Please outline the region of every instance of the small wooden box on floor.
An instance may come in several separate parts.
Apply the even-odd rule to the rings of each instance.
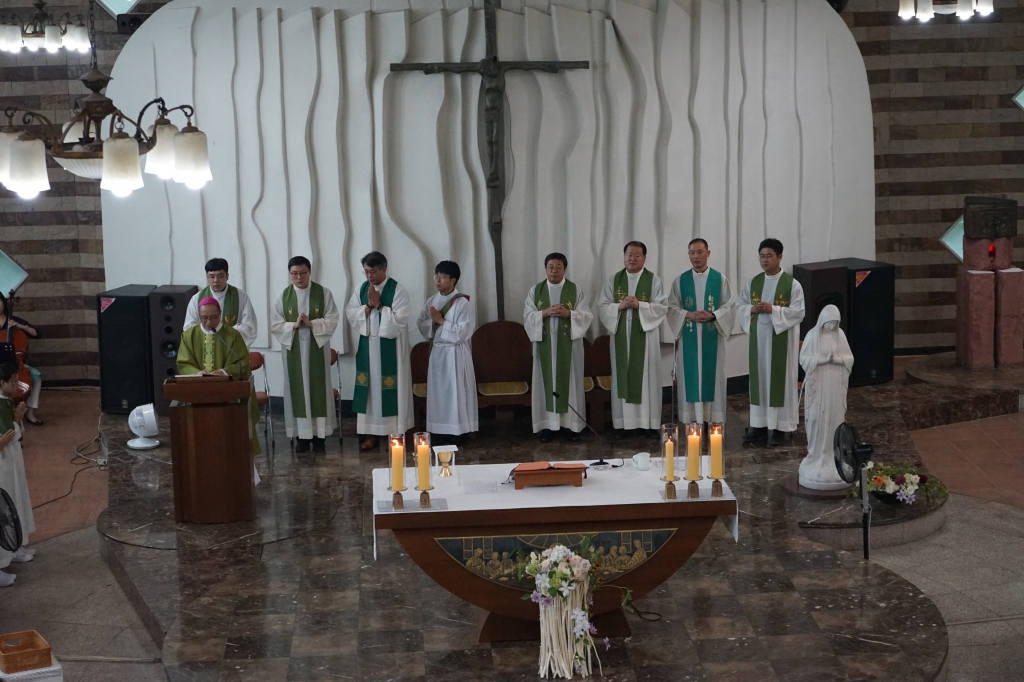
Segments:
[[[250,395],[250,384],[246,381],[212,381],[167,379],[163,386],[164,397],[181,403],[170,408],[174,491],[175,519],[177,523],[221,523],[251,520],[255,517],[251,434],[247,401]]]

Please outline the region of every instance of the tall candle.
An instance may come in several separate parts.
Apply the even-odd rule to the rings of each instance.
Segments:
[[[723,471],[723,434],[720,432],[712,432],[709,437],[710,443],[710,477],[714,479],[720,479],[724,478]]]
[[[421,443],[417,445],[417,452],[416,459],[417,463],[418,485],[418,489],[422,491],[426,490],[430,488],[429,471],[429,446],[425,443]]]
[[[672,440],[666,440],[664,446],[665,477],[668,481],[672,481],[674,478],[674,444]]]
[[[404,489],[404,445],[395,443],[391,447],[392,490],[397,491]]]
[[[700,448],[701,438],[699,433],[689,433],[687,437],[687,480],[697,480],[700,476]]]

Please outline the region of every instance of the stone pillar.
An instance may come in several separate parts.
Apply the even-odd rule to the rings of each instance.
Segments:
[[[962,265],[957,269],[956,358],[958,363],[972,369],[993,368],[995,363],[994,349],[996,314],[995,296],[996,290],[996,274],[990,270],[969,270],[967,266]]]
[[[1000,367],[1024,366],[1024,271],[1016,267],[996,271],[996,283],[995,364]]]
[[[971,270],[1004,270],[1012,267],[1012,239],[1006,237],[988,238],[965,238],[963,240],[964,257],[963,261],[965,266]]]

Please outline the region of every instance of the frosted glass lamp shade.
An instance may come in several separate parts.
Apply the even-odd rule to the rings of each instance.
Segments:
[[[206,135],[193,126],[188,126],[174,137],[175,170],[173,178],[175,182],[182,183],[193,189],[199,189],[212,179],[212,175],[209,164],[207,141]]]
[[[64,33],[61,38],[61,46],[68,50],[74,50],[77,48],[76,35],[76,27],[72,25],[68,25]]]
[[[13,129],[4,129],[0,134],[0,182],[6,186],[9,182],[10,168],[10,158],[11,144],[20,137],[20,133]]]
[[[91,42],[88,27],[82,25],[74,27],[76,48],[79,52],[84,54],[89,52],[91,48]]]
[[[60,48],[62,43],[61,38],[61,28],[55,25],[50,25],[45,27],[44,32],[44,48],[51,53],[56,53]]]
[[[41,139],[19,137],[10,144],[10,167],[7,187],[24,199],[34,198],[39,192],[50,189],[46,165],[45,146]]]
[[[116,197],[127,197],[131,192],[144,186],[140,167],[138,142],[132,137],[120,131],[103,142],[103,168],[101,184],[101,189],[110,190]]]
[[[155,134],[156,144],[146,155],[145,172],[156,175],[160,178],[166,180],[175,176],[175,139],[180,130],[174,125],[168,122],[163,122],[156,125],[152,134]]]
[[[898,16],[905,20],[912,19],[915,15],[915,0],[900,0]]]
[[[8,52],[7,39],[7,24],[0,24],[0,51]]]
[[[956,16],[962,20],[966,20],[973,16],[974,12],[974,0],[958,0],[956,10]]]
[[[45,47],[45,39],[43,35],[39,34],[33,34],[31,35],[27,35],[23,37],[23,41],[26,48],[30,51],[35,52]]]
[[[23,45],[23,41],[22,32],[20,26],[14,25],[7,25],[5,29],[7,44],[7,50],[10,52],[20,52]]]
[[[977,10],[980,15],[986,16],[992,13],[994,9],[993,4],[993,0],[978,0],[977,6]]]
[[[934,17],[934,9],[932,0],[918,0],[918,4],[916,16],[919,21],[927,21]]]

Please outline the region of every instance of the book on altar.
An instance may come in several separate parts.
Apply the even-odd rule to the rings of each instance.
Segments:
[[[517,473],[523,471],[539,471],[551,469],[586,469],[588,464],[581,462],[528,462],[519,464],[513,471]]]
[[[194,374],[188,375],[175,375],[175,380],[178,382],[194,382],[198,383],[207,382],[231,381],[233,377],[229,375],[218,375],[208,374],[206,375]]]
[[[513,470],[516,491],[531,486],[569,485],[580,487],[584,478],[587,464],[578,462],[529,462],[520,464]]]

